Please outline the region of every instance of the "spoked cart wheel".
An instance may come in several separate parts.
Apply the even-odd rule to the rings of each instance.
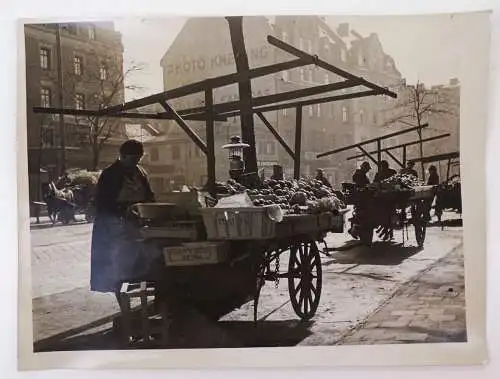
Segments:
[[[316,244],[313,240],[306,240],[297,243],[291,247],[288,271],[288,286],[292,306],[296,314],[304,321],[310,320],[315,314],[319,304],[322,286],[322,273],[320,256],[318,248]]]
[[[427,218],[426,209],[424,200],[421,200],[412,205],[411,209],[412,215],[412,222],[414,226],[415,232],[415,236],[418,247],[423,247],[426,238]]]

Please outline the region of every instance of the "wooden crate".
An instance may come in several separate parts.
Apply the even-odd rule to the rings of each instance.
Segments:
[[[268,217],[268,211],[267,207],[254,207],[240,208],[204,208],[201,211],[207,234],[208,240],[242,240],[263,239],[274,238],[276,229],[276,222],[272,220]]]

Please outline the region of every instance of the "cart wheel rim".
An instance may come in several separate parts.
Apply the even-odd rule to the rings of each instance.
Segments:
[[[299,243],[291,248],[289,261],[288,276],[288,281],[289,293],[292,306],[296,314],[303,320],[308,320],[312,318],[316,312],[320,300],[322,285],[322,278],[321,261],[318,247],[314,241],[308,241]]]

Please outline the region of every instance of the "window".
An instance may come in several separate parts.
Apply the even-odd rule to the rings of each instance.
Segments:
[[[41,107],[43,107],[47,108],[51,107],[51,90],[48,88],[41,88],[41,93],[40,91],[41,99]]]
[[[180,150],[179,146],[175,145],[172,149],[172,158],[173,160],[177,160],[180,159]]]
[[[88,33],[89,39],[91,40],[95,40],[96,38],[96,31],[94,26],[89,26]]]
[[[313,51],[313,45],[311,40],[308,40],[308,51],[311,55]]]
[[[308,105],[309,112],[309,116],[312,117],[313,117],[314,113],[313,107],[311,104],[309,107]]]
[[[107,68],[103,63],[100,68],[100,80],[107,80],[108,76],[108,72]]]
[[[302,82],[305,81],[304,69],[302,67],[300,70],[300,79]]]
[[[288,81],[288,71],[286,70],[284,71],[282,71],[282,77],[283,81]]]
[[[158,148],[154,147],[150,149],[150,161],[154,162],[159,160],[159,155]]]
[[[77,109],[81,110],[85,108],[85,99],[83,94],[76,94],[75,97],[75,105],[76,109]]]
[[[342,121],[344,122],[348,122],[348,110],[345,106],[343,107],[342,108]]]
[[[282,109],[282,113],[284,117],[287,117],[287,108],[283,108],[285,109]]]
[[[330,53],[330,47],[327,41],[324,46],[325,54],[326,57],[328,57]]]
[[[329,84],[329,76],[330,75],[326,74],[324,76],[324,84]]]
[[[40,67],[43,69],[48,70],[51,68],[51,64],[50,57],[51,53],[50,49],[43,47],[45,48],[40,48]]]
[[[288,40],[288,36],[286,32],[283,32],[282,35],[282,40],[283,42],[287,42]]]
[[[321,104],[317,104],[316,106],[317,110],[317,117],[321,117]]]
[[[335,113],[334,105],[332,102],[330,105],[329,103],[328,110],[328,117],[332,118],[336,118],[333,116],[335,115],[334,111]]]
[[[74,59],[74,74],[77,75],[82,75],[83,69],[83,60],[81,56],[75,56]]]
[[[313,72],[311,68],[309,71],[308,69],[308,81],[311,82],[313,81]]]
[[[347,54],[345,50],[345,49],[342,48],[340,52],[342,62],[346,62],[347,58]]]
[[[362,52],[359,52],[358,55],[358,64],[359,66],[363,66],[364,64],[364,58]]]
[[[276,146],[274,142],[268,142],[266,145],[266,154],[269,155],[274,155],[276,152]]]
[[[51,147],[55,146],[55,131],[53,126],[47,125],[42,125],[41,128],[41,146],[44,147]]]
[[[359,115],[359,120],[360,124],[364,124],[365,122],[365,115],[364,110],[360,110]]]

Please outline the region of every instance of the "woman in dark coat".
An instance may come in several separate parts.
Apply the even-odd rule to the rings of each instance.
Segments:
[[[142,143],[134,140],[128,140],[120,147],[120,158],[101,173],[96,189],[95,204],[96,215],[93,227],[91,253],[91,272],[90,285],[92,291],[103,292],[114,292],[119,302],[119,293],[122,282],[135,279],[147,274],[152,259],[150,252],[144,254],[141,243],[137,241],[140,237],[138,229],[131,220],[129,216],[129,207],[135,203],[146,202],[154,202],[154,195],[151,189],[146,173],[138,164],[144,153]]]

